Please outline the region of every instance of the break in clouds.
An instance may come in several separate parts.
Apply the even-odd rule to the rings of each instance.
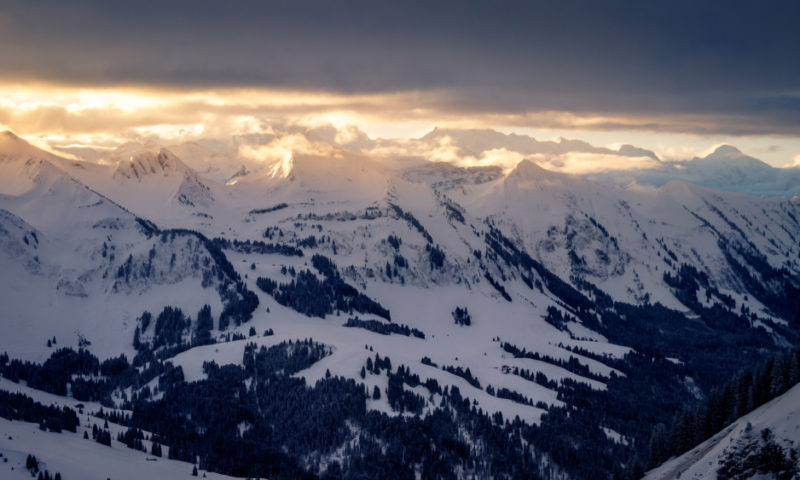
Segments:
[[[796,2],[772,2],[768,7],[756,2],[487,2],[399,2],[260,2],[252,6],[214,2],[137,2],[131,5],[102,2],[63,3],[10,1],[0,11],[0,77],[10,81],[32,81],[104,88],[136,86],[165,89],[201,89],[247,88],[335,93],[353,100],[356,96],[407,93],[401,116],[430,115],[503,119],[504,123],[531,127],[621,129],[701,134],[764,135],[795,135],[800,124],[800,63],[794,61],[800,39],[795,23],[800,13]]]

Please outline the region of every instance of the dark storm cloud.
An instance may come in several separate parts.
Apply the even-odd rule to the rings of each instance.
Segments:
[[[100,85],[123,84],[190,87],[251,86],[331,91],[345,93],[375,93],[411,90],[443,91],[440,107],[461,113],[516,113],[547,110],[615,114],[693,114],[735,118],[738,125],[750,119],[760,127],[773,124],[779,134],[800,126],[800,2],[637,1],[633,2],[526,2],[504,1],[448,2],[314,1],[243,2],[199,1],[155,2],[35,2],[10,0],[0,7],[0,76]]]

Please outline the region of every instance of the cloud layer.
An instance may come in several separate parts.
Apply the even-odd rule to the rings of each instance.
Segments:
[[[563,128],[642,129],[696,133],[767,134],[795,135],[800,124],[800,62],[794,61],[800,42],[800,32],[795,23],[800,11],[798,2],[664,2],[529,2],[431,2],[315,1],[226,3],[207,1],[73,2],[8,0],[0,12],[0,77],[99,87],[132,85],[179,89],[248,88],[336,93],[345,96],[407,92],[404,117],[438,112],[441,117],[479,115],[505,120],[502,124]]]

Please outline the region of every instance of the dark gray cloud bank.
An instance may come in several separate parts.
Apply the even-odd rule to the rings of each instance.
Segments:
[[[82,2],[5,0],[0,7],[0,76],[13,79],[35,79],[74,84],[171,86],[180,88],[235,87],[270,87],[350,93],[376,93],[417,90],[442,92],[435,105],[424,105],[452,112],[516,114],[548,110],[634,117],[644,127],[677,131],[683,120],[699,133],[770,134],[796,135],[800,128],[800,2],[675,1],[583,2],[291,1],[251,2],[190,1]],[[601,128],[625,127],[611,120]]]

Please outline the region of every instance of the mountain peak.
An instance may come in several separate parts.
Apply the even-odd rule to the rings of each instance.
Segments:
[[[0,132],[0,136],[3,140],[8,139],[19,139],[19,137],[10,130],[6,130],[2,132]]]
[[[713,153],[708,156],[714,156],[716,157],[723,156],[742,155],[742,152],[737,148],[731,145],[724,144],[716,148]]]
[[[551,181],[557,179],[570,178],[574,176],[567,174],[550,170],[529,159],[525,159],[521,161],[509,172],[508,177],[515,177],[527,180],[539,180],[546,179]]]
[[[160,148],[154,151],[147,148],[132,155],[127,159],[121,161],[114,174],[116,178],[122,177],[129,178],[141,179],[146,176],[161,176],[166,177],[176,174],[185,174],[190,170],[180,159],[169,150],[165,148]]]
[[[0,157],[5,158],[19,157],[34,158],[32,157],[49,159],[54,157],[54,155],[39,148],[33,145],[9,130],[0,132]]]

